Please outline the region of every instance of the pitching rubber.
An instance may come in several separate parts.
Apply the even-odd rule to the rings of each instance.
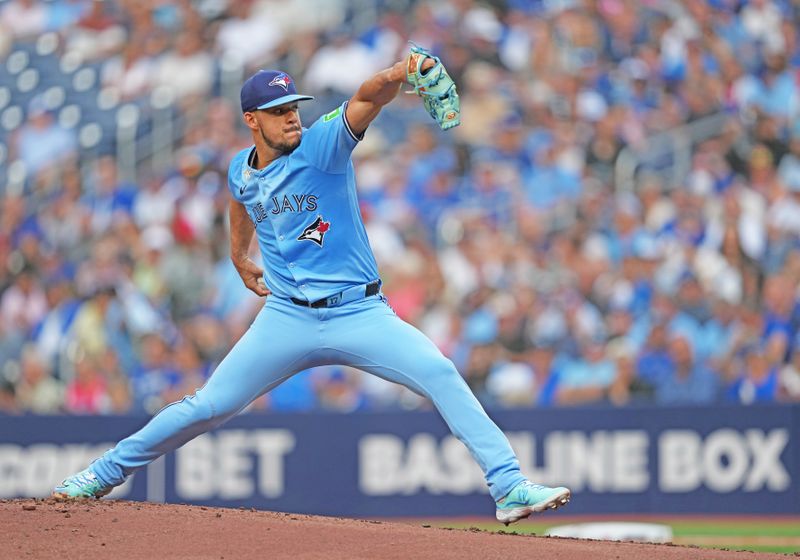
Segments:
[[[529,506],[507,510],[496,510],[496,519],[507,526],[510,524],[526,518],[535,513],[540,513],[549,510],[554,510],[561,506],[565,505],[570,501],[571,495],[570,490],[566,489],[548,499]]]

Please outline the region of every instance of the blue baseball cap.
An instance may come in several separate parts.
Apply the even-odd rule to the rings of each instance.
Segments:
[[[246,112],[273,107],[295,101],[315,99],[311,96],[298,94],[296,90],[294,80],[285,72],[273,70],[259,70],[243,84],[240,95],[242,112]]]

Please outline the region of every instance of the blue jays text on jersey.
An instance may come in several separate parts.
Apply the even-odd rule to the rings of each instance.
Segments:
[[[317,209],[317,197],[314,195],[292,195],[290,199],[288,195],[284,195],[281,203],[275,195],[271,200],[272,207],[270,213],[276,215],[286,211],[293,212],[298,212],[307,211],[312,212]],[[252,207],[248,209],[255,226],[268,217],[267,212],[260,200]]]
[[[234,198],[245,206],[254,224],[265,271],[265,282],[275,296],[315,301],[355,286],[378,280],[377,264],[370,248],[358,205],[353,166],[349,156],[359,140],[346,122],[344,104],[303,130],[300,144],[292,153],[279,157],[261,170],[251,167],[250,160],[255,148],[251,147],[241,151],[232,159],[228,176],[229,188]]]

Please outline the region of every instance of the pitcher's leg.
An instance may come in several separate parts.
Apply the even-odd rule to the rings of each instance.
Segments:
[[[455,367],[424,334],[400,319],[383,303],[374,300],[360,305],[362,311],[352,316],[340,316],[335,320],[342,321],[333,332],[340,333],[329,344],[340,351],[347,364],[408,387],[430,398],[455,436],[464,443],[483,471],[492,496],[496,500],[504,496],[525,479],[520,470],[517,458],[504,434],[488,416]]]
[[[261,312],[253,324],[219,365],[205,385],[193,395],[165,407],[140,430],[124,439],[92,464],[91,469],[105,484],[118,485],[136,470],[148,464],[160,456],[181,446],[195,437],[212,429],[235,415],[256,398],[279,384],[293,374],[305,368],[312,351],[312,341],[297,335],[292,314],[278,314],[269,305]]]

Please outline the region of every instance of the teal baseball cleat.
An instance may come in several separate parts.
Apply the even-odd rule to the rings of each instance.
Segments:
[[[570,490],[564,487],[553,488],[533,483],[529,481],[523,481],[512,489],[507,495],[496,502],[496,516],[497,520],[507,525],[528,517],[531,514],[557,508],[568,503],[571,496]]]
[[[51,496],[58,500],[66,500],[94,498],[98,499],[110,493],[114,486],[105,485],[88,467],[87,469],[66,478],[60,485],[56,486]]]

